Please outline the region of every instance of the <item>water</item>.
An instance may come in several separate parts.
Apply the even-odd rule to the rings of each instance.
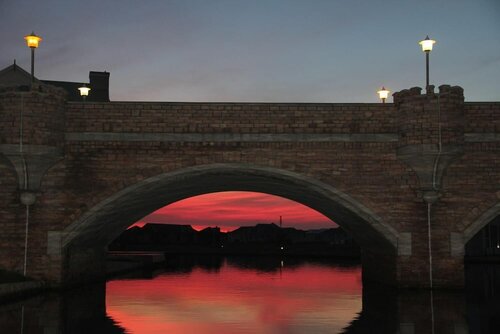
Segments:
[[[136,273],[101,284],[61,293],[50,293],[19,301],[0,305],[0,333],[134,333],[170,333],[220,334],[257,333],[271,334],[328,333],[354,333],[417,334],[424,333],[455,334],[476,333],[500,333],[500,265],[469,266],[467,273],[468,286],[466,292],[395,291],[373,287],[362,287],[360,266],[355,264],[259,258],[178,257],[173,259],[161,270]]]
[[[286,261],[276,263],[276,267],[250,268],[251,262],[226,260],[217,268],[195,266],[191,271],[176,273],[161,273],[152,280],[137,279],[112,281],[107,284],[107,295],[106,302],[108,315],[131,333],[312,333],[339,333],[361,310],[361,277],[359,266],[343,267],[319,263],[305,263],[288,267]]]

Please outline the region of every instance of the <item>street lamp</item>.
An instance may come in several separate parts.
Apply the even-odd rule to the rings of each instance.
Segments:
[[[390,92],[391,91],[387,90],[383,85],[382,89],[377,91],[378,94],[380,99],[382,100],[382,103],[385,103],[386,98],[387,99]]]
[[[83,86],[79,87],[78,89],[83,99],[83,101],[84,103],[86,98],[89,94],[89,90],[90,92],[91,88],[87,87],[84,83]]]
[[[429,55],[433,48],[433,44],[437,43],[436,42],[435,40],[430,39],[428,35],[427,35],[425,39],[419,42],[422,48],[422,51],[425,52],[426,56],[426,91],[428,91],[429,85]]]
[[[33,31],[32,34],[24,36],[27,45],[31,50],[31,82],[33,85],[34,79],[34,57],[35,49],[38,48],[39,44],[42,39],[39,35],[38,37]]]

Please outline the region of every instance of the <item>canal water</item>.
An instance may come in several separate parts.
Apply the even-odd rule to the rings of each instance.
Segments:
[[[110,280],[105,284],[94,285],[59,293],[47,293],[30,298],[0,305],[0,333],[107,333],[170,333],[220,334],[257,333],[271,334],[300,333],[362,333],[409,334],[432,333],[441,334],[500,333],[500,265],[472,265],[467,268],[467,288],[465,292],[449,291],[396,291],[382,287],[362,286],[360,265],[353,263],[342,263],[333,261],[241,257],[191,257],[172,257],[160,270],[138,272]]]

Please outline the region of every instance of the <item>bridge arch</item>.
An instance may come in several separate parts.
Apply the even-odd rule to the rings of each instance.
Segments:
[[[243,164],[211,164],[186,168],[148,178],[124,189],[104,200],[90,209],[63,231],[61,238],[62,253],[68,258],[70,271],[80,267],[84,267],[95,260],[82,259],[82,254],[89,254],[97,250],[102,250],[124,230],[139,219],[164,206],[186,198],[207,193],[223,191],[252,191],[266,193],[287,198],[311,207],[334,221],[351,234],[361,247],[364,253],[377,254],[370,262],[375,258],[382,258],[386,255],[395,256],[398,240],[398,233],[371,210],[350,196],[327,184],[305,175],[295,173],[287,170]]]
[[[491,222],[498,216],[500,216],[500,202],[498,202],[492,206],[484,212],[471,224],[464,230],[463,234],[464,244],[466,244],[483,228]]]

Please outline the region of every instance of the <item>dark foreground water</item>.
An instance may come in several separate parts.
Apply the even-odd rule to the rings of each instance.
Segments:
[[[246,258],[180,257],[171,260],[161,271],[138,273],[110,281],[106,284],[85,287],[62,294],[45,294],[25,300],[0,305],[0,333],[170,333],[218,334],[259,333],[360,333],[409,334],[432,333],[441,334],[500,333],[500,265],[469,266],[467,272],[468,286],[465,292],[396,291],[372,287],[362,287],[360,265],[312,261],[285,260],[268,258]]]

